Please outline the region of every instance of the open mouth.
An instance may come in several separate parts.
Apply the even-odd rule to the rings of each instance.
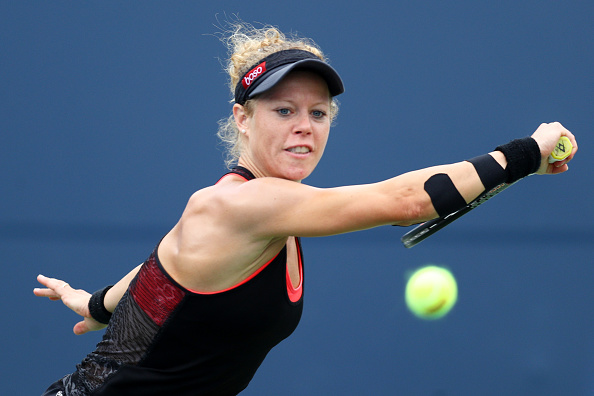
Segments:
[[[303,146],[295,146],[297,147],[292,147],[287,149],[286,151],[297,154],[306,154],[312,151],[311,150],[309,147]]]

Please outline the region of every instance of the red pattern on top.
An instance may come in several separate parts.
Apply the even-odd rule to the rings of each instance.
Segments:
[[[157,325],[162,326],[165,321],[174,310],[184,297],[185,293],[176,286],[160,269],[153,254],[144,264],[138,274],[136,281],[131,288],[131,294],[137,303],[142,309]]]

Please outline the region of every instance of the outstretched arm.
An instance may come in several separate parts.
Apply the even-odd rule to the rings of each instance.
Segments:
[[[107,326],[98,322],[91,317],[89,310],[89,302],[91,294],[81,289],[74,289],[65,281],[53,278],[49,278],[43,275],[38,275],[37,280],[46,288],[34,288],[34,295],[41,297],[47,297],[53,301],[61,300],[66,306],[84,318],[74,325],[73,331],[77,336],[91,331],[101,330]],[[104,304],[108,311],[113,312],[116,306],[128,287],[132,279],[135,277],[141,266],[139,265],[124,277],[108,291],[105,297]]]
[[[236,230],[245,230],[257,238],[297,235],[306,237],[325,236],[365,229],[383,225],[409,225],[429,220],[438,216],[439,212],[435,206],[435,197],[453,197],[454,193],[460,195],[454,204],[465,205],[481,194],[486,188],[475,168],[468,160],[457,163],[432,167],[406,173],[384,181],[370,184],[321,189],[286,180],[271,178],[260,178],[247,183],[241,183],[237,189],[230,182],[214,202],[221,203],[221,223],[228,223]],[[532,136],[531,150],[538,144],[537,151],[528,153],[535,156],[529,167],[530,172],[541,174],[555,174],[565,172],[568,168],[567,164],[574,156],[578,146],[575,137],[559,123],[541,124]],[[574,146],[573,152],[566,160],[553,164],[548,164],[548,157],[562,135],[568,137]],[[502,151],[496,150],[488,154],[507,172],[510,162]],[[449,180],[449,186],[437,185],[432,191],[428,191],[428,183],[435,175],[442,175]],[[522,164],[526,155],[520,149],[512,160],[512,170],[526,167],[513,164]],[[204,211],[204,205],[196,208]],[[451,207],[447,201],[446,209]]]

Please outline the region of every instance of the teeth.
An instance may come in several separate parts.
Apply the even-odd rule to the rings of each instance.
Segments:
[[[307,153],[310,151],[309,148],[308,148],[304,146],[301,146],[297,147],[293,147],[288,150],[289,151],[295,153]]]

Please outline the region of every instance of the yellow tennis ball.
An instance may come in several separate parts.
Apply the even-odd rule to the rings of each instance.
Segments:
[[[456,303],[458,294],[457,283],[454,277],[450,271],[442,267],[430,265],[421,268],[415,271],[409,279],[406,285],[405,294],[406,303],[411,312],[420,318],[425,319],[439,319],[448,313]]]

